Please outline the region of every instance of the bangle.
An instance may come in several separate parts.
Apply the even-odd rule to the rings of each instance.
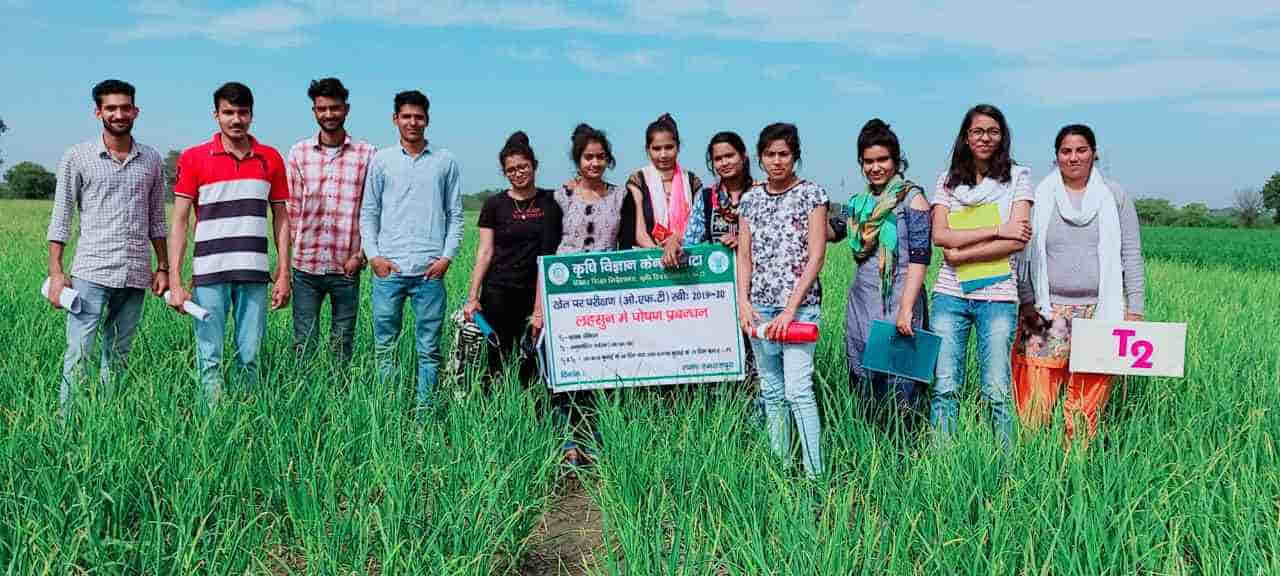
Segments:
[[[162,272],[168,272],[170,268],[166,267],[158,267],[156,270],[157,273]]]

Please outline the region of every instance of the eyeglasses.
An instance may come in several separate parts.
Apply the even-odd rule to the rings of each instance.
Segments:
[[[1002,136],[1002,131],[998,126],[985,129],[979,128],[972,128],[968,130],[968,136],[973,139],[980,139],[984,134],[989,138],[993,140],[998,139]]]
[[[531,172],[532,168],[532,164],[522,164],[508,167],[504,169],[504,173],[509,176],[513,176],[518,174]]]

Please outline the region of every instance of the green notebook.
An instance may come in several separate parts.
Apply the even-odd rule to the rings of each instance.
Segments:
[[[884,321],[873,321],[862,358],[862,367],[867,370],[885,373],[926,383],[932,381],[942,339],[936,334],[916,328],[912,337],[904,336],[898,333],[895,325]]]

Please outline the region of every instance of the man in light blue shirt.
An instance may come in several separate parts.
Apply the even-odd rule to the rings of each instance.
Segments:
[[[463,217],[459,167],[450,152],[429,146],[425,137],[428,118],[429,100],[421,92],[414,90],[395,95],[393,121],[399,130],[400,146],[378,150],[367,171],[360,221],[361,243],[375,275],[372,280],[372,312],[375,347],[380,379],[385,385],[395,372],[395,354],[402,325],[404,301],[409,298],[414,311],[418,363],[416,392],[419,407],[428,407],[436,383],[439,354],[438,338],[446,304],[444,277],[460,246],[463,236]]]

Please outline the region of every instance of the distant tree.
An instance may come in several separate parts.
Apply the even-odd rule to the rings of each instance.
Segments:
[[[469,194],[464,194],[463,199],[463,207],[464,211],[477,211],[481,210],[486,200],[491,196],[503,192],[503,189],[486,189],[475,193]]]
[[[1215,225],[1215,219],[1211,216],[1209,208],[1204,203],[1189,203],[1178,210],[1175,225],[1187,227],[1211,227]]]
[[[56,176],[42,166],[33,162],[22,162],[15,165],[5,173],[6,186],[4,192],[8,198],[36,199],[51,199],[54,195],[56,188]]]
[[[0,136],[7,132],[8,128],[3,119],[4,118],[0,118]],[[4,165],[4,157],[3,152],[4,151],[0,150],[0,166]]]
[[[168,193],[168,198],[172,200],[173,193],[177,178],[177,164],[181,155],[181,151],[172,149],[167,152],[164,163],[164,169],[166,185],[166,189]]]
[[[1280,172],[1276,172],[1267,181],[1262,190],[1262,194],[1265,208],[1273,211],[1273,216],[1274,222],[1280,224]]]
[[[1134,202],[1140,222],[1145,225],[1166,226],[1176,225],[1178,210],[1167,199],[1149,198],[1142,198]]]
[[[1236,217],[1242,227],[1249,228],[1254,227],[1260,220],[1265,209],[1263,194],[1255,188],[1243,188],[1236,191],[1233,198],[1233,206]]]

